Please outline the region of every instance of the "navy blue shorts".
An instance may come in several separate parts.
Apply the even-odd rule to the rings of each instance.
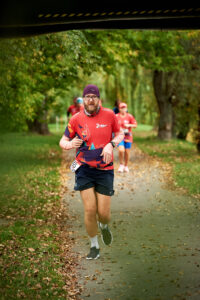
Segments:
[[[87,166],[88,165],[82,165],[75,173],[75,184],[74,189],[80,191],[88,189],[92,187],[94,187],[95,191],[101,194],[111,196],[114,194],[113,186],[114,176],[114,171],[112,170],[101,170]]]

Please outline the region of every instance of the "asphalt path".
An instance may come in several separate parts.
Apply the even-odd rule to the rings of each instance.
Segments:
[[[112,198],[111,212],[112,218],[110,225],[114,239],[111,246],[103,245],[99,232],[100,253],[101,257],[97,260],[88,261],[85,258],[89,251],[90,245],[84,226],[83,206],[79,192],[73,191],[74,181],[74,174],[67,170],[67,180],[66,184],[68,191],[63,199],[72,218],[68,221],[69,233],[74,240],[73,252],[77,257],[78,265],[77,269],[78,281],[82,291],[77,299],[106,300],[182,300],[186,299],[195,300],[200,300],[200,219],[199,215],[200,207],[199,200],[188,196],[178,190],[173,190],[169,184],[170,168],[158,161],[143,154],[135,145],[131,151],[130,174],[117,174],[118,162],[116,149],[115,152],[115,194]]]

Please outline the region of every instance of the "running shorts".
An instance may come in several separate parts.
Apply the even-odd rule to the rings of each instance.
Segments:
[[[111,196],[114,194],[113,186],[114,178],[114,171],[112,170],[101,170],[87,166],[88,165],[81,165],[83,166],[79,167],[75,173],[75,184],[74,189],[78,191],[79,190],[80,191],[88,189],[92,187],[94,187],[95,191],[101,194]]]
[[[131,142],[125,142],[124,140],[118,144],[118,148],[120,146],[122,146],[126,149],[130,149],[132,144]]]

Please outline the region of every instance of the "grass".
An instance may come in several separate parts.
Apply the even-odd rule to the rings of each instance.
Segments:
[[[1,184],[0,205],[0,299],[66,299],[66,293],[64,289],[65,284],[61,271],[63,264],[61,258],[61,253],[59,237],[60,184],[59,180],[60,150],[58,144],[60,135],[43,136],[14,133],[0,135],[0,180]]]
[[[65,124],[64,120],[62,123],[54,124],[50,124],[48,125],[50,132],[52,132],[54,134],[59,134],[61,136],[63,134],[64,134],[65,129],[67,125],[68,124]]]
[[[151,125],[143,124],[138,124],[137,128],[133,130],[136,132],[148,132],[152,131],[153,127]]]
[[[66,283],[62,274],[63,263],[60,246],[60,210],[60,184],[59,177],[60,157],[59,140],[64,130],[64,126],[58,129],[52,124],[50,128],[54,134],[50,136],[44,136],[15,133],[1,134],[0,139],[0,180],[1,184],[0,205],[0,299],[66,299]],[[151,126],[139,125],[134,134],[136,144],[146,153],[159,158],[173,166],[173,176],[176,185],[186,188],[190,194],[196,195],[200,193],[199,187],[200,161],[194,144],[184,141],[173,140],[166,142],[157,140]]]
[[[173,178],[176,186],[182,187],[187,190],[189,194],[196,195],[200,195],[200,157],[196,149],[196,145],[190,142],[181,140],[173,139],[169,141],[162,141],[157,138],[155,132],[150,131],[148,132],[136,131],[134,140],[141,150],[148,154],[152,156],[161,158],[163,161],[171,164],[173,168]]]

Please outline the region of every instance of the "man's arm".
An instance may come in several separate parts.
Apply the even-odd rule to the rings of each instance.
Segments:
[[[59,144],[61,148],[65,150],[69,150],[75,148],[79,148],[83,142],[83,141],[76,136],[70,141],[70,139],[64,135],[63,135],[61,139]]]
[[[128,128],[136,128],[137,126],[137,122],[133,116],[131,114],[130,117],[129,124],[125,124],[125,127]]]
[[[112,158],[113,151],[113,147],[111,143],[108,143],[103,149],[102,154],[101,152],[101,156],[103,156],[103,159],[107,165],[108,164],[111,162]],[[115,137],[112,139],[112,143],[113,142],[117,145],[124,139],[124,135],[123,130],[119,130],[121,131],[115,133]]]
[[[113,139],[112,140],[117,146],[124,138],[124,133],[122,129],[120,129],[120,131],[115,133],[115,135]]]
[[[130,128],[131,127],[132,128],[136,128],[137,126],[137,124],[124,124],[125,127]]]

